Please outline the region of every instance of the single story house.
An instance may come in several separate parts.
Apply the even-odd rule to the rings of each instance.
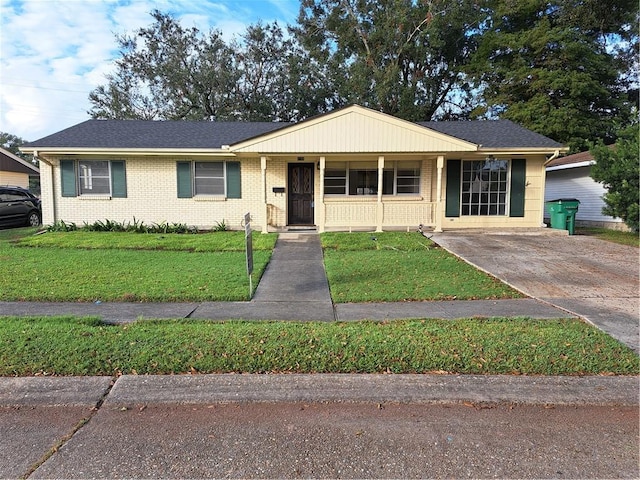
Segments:
[[[0,147],[0,185],[5,186],[16,186],[29,189],[29,176],[39,176],[40,172],[39,168],[9,151]]]
[[[250,212],[253,227],[265,233],[303,227],[322,231],[414,229],[421,225],[437,230],[467,228],[543,227],[545,163],[566,150],[561,144],[508,121],[410,122],[360,106],[354,105],[296,123],[212,122],[116,120],[89,120],[22,147],[40,160],[44,225],[60,221],[80,223],[101,220],[181,223],[207,229],[222,221],[231,228],[241,228],[244,213]]]
[[[619,218],[604,215],[601,210],[605,204],[602,197],[606,192],[605,187],[600,183],[593,180],[590,176],[591,166],[596,163],[590,152],[588,151],[555,159],[547,164],[546,171],[545,201],[561,198],[573,198],[578,199],[580,203],[576,216],[576,226],[602,227],[620,230],[628,230],[626,224]]]

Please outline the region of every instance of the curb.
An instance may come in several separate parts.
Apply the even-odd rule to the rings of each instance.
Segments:
[[[602,406],[639,406],[640,376],[589,376],[577,377],[489,375],[381,374],[206,374],[197,375],[120,376],[113,384],[113,377],[36,377],[0,378],[0,407],[39,406],[85,406],[92,408],[103,403],[103,408],[153,404],[271,403],[366,403],[457,404],[486,405],[492,404]]]

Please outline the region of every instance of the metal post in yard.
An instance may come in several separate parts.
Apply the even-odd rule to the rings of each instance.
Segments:
[[[252,283],[253,261],[252,235],[251,226],[250,224],[251,220],[250,213],[249,212],[244,215],[245,236],[246,252],[246,263],[247,271],[249,279],[249,299],[251,300],[253,292]]]

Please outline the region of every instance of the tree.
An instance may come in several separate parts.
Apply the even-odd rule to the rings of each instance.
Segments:
[[[233,52],[223,40],[219,31],[213,30],[203,37],[197,28],[184,29],[173,17],[155,10],[151,15],[156,21],[151,27],[139,29],[134,36],[125,35],[117,37],[121,56],[116,62],[116,72],[107,76],[108,85],[99,87],[91,93],[89,98],[93,106],[89,113],[95,118],[119,118],[211,120],[233,118],[234,106],[232,93],[238,77],[237,71],[233,66]]]
[[[591,175],[594,180],[603,184],[607,191],[603,197],[605,205],[602,210],[603,214],[621,218],[633,232],[639,232],[640,202],[640,131],[637,123],[621,131],[614,148],[609,148],[601,141],[593,145],[590,150],[596,162],[591,171]]]
[[[334,93],[325,99],[329,109],[352,103],[357,103],[410,120],[429,120],[435,117],[464,116],[470,108],[466,103],[470,94],[462,69],[476,49],[480,25],[485,15],[478,2],[436,0],[302,0],[297,26],[292,31],[313,60],[326,68],[325,73]]]
[[[629,96],[637,86],[637,79],[631,74],[638,38],[637,27],[638,5],[636,0],[523,0],[496,0],[493,4],[491,20],[469,72],[473,75],[482,89],[485,104],[475,112],[507,118],[568,145],[575,151],[582,151],[592,139],[603,138],[610,142],[615,139],[616,125],[629,123],[634,103]]]
[[[315,96],[309,86],[316,72],[311,63],[302,61],[305,56],[292,39],[286,38],[282,29],[277,23],[251,25],[241,37],[228,43],[222,39],[221,32],[213,30],[204,36],[197,28],[184,29],[172,16],[156,11],[151,13],[155,21],[150,27],[140,29],[133,35],[119,36],[120,57],[116,62],[116,71],[107,76],[108,83],[91,92],[89,99],[93,106],[89,113],[95,118],[124,118],[205,120],[283,121],[297,120],[318,112],[321,105],[313,100]]]
[[[19,151],[19,146],[23,145],[28,142],[21,137],[5,132],[0,132],[0,146],[6,150],[14,154],[19,156],[23,156],[22,152]]]

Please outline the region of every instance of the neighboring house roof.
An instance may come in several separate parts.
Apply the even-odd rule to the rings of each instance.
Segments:
[[[385,115],[366,108],[353,105],[339,110],[305,120],[296,124],[281,122],[233,122],[177,121],[113,120],[89,120],[28,144],[26,150],[31,151],[43,148],[56,148],[127,149],[131,148],[150,149],[218,149],[262,136],[290,126],[316,125],[322,121],[324,116],[336,115],[340,112],[367,112]],[[463,121],[419,122],[412,125],[424,127],[438,133],[474,144],[483,149],[536,148],[564,148],[561,144],[507,120]]]
[[[525,128],[508,120],[482,120],[478,121],[441,121],[417,122],[422,126],[480,145],[484,148],[511,148],[516,147],[539,148],[563,148],[561,144],[549,138]]]
[[[20,173],[31,175],[39,175],[40,171],[36,166],[12,153],[0,147],[0,171]]]
[[[546,170],[551,171],[589,166],[595,164],[595,160],[590,151],[587,151],[558,158],[553,160],[546,165]],[[615,143],[607,146],[610,149],[615,149]]]
[[[547,171],[563,170],[563,169],[583,167],[589,166],[595,163],[592,154],[588,151],[578,153],[558,158],[553,160],[547,164]]]

